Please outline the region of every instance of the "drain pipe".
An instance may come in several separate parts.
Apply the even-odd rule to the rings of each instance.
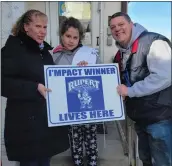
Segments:
[[[97,2],[99,3],[98,6],[98,10],[100,14],[99,17],[99,52],[102,63],[104,62],[104,2]]]

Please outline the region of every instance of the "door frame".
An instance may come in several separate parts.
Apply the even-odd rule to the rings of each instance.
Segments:
[[[52,47],[56,47],[59,43],[59,24],[58,9],[58,2],[57,2],[49,1],[51,2],[46,2],[46,14],[48,17],[49,23],[48,21],[47,35],[47,39],[46,37],[47,42],[49,42]]]
[[[51,2],[46,2],[46,13],[48,17],[49,23],[48,22],[47,36],[46,41],[50,43],[53,47],[56,47],[59,43],[60,45],[59,38],[60,38],[59,33],[59,7],[58,2],[54,2],[50,1]],[[99,20],[100,20],[99,16],[98,3],[100,2],[91,2],[91,42],[92,47],[97,48],[99,48],[100,47],[96,45],[97,41],[97,36],[99,36]]]

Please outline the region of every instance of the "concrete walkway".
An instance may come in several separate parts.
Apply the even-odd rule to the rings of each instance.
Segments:
[[[125,156],[124,155],[123,151],[122,146],[119,135],[117,131],[116,124],[113,122],[108,122],[107,125],[108,130],[108,134],[106,134],[105,141],[104,143],[104,136],[103,134],[99,134],[98,137],[98,141],[99,159],[99,165],[97,166],[128,166],[128,158]],[[71,162],[70,151],[69,149],[68,151],[53,157],[51,161],[51,166],[72,166]],[[9,162],[7,159],[4,146],[2,146],[1,150],[2,160],[3,166],[17,166],[20,165],[16,162]]]
[[[117,131],[116,124],[113,122],[108,122],[107,125],[108,130],[108,134],[105,135],[105,142],[104,139],[104,135],[102,134],[98,134],[98,141],[99,159],[99,166],[128,166],[128,158],[125,156],[124,155],[123,151],[122,146],[119,135]],[[70,150],[69,150],[65,152],[52,158],[51,166],[72,166],[72,164],[70,154]]]

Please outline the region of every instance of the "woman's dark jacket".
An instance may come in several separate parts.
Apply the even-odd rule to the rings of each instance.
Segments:
[[[47,116],[46,101],[40,94],[37,89],[39,83],[44,84],[44,65],[54,65],[53,60],[51,55],[48,50],[53,49],[44,41],[44,47],[41,51],[36,41],[24,34],[21,34],[17,37],[10,35],[5,45],[1,50],[2,56],[2,74],[1,72],[2,78],[2,96],[7,97],[7,103],[5,113],[5,129],[4,133],[5,143],[8,159],[12,161],[30,160],[39,159],[52,156],[62,152],[69,148],[68,137],[68,132],[67,127],[48,127]]]

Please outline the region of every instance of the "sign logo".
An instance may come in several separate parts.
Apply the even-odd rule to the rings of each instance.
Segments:
[[[66,93],[68,105],[68,111],[71,112],[78,112],[94,110],[104,110],[104,102],[102,86],[102,80],[101,76],[90,76],[88,77],[67,77],[65,78],[66,84]]]

